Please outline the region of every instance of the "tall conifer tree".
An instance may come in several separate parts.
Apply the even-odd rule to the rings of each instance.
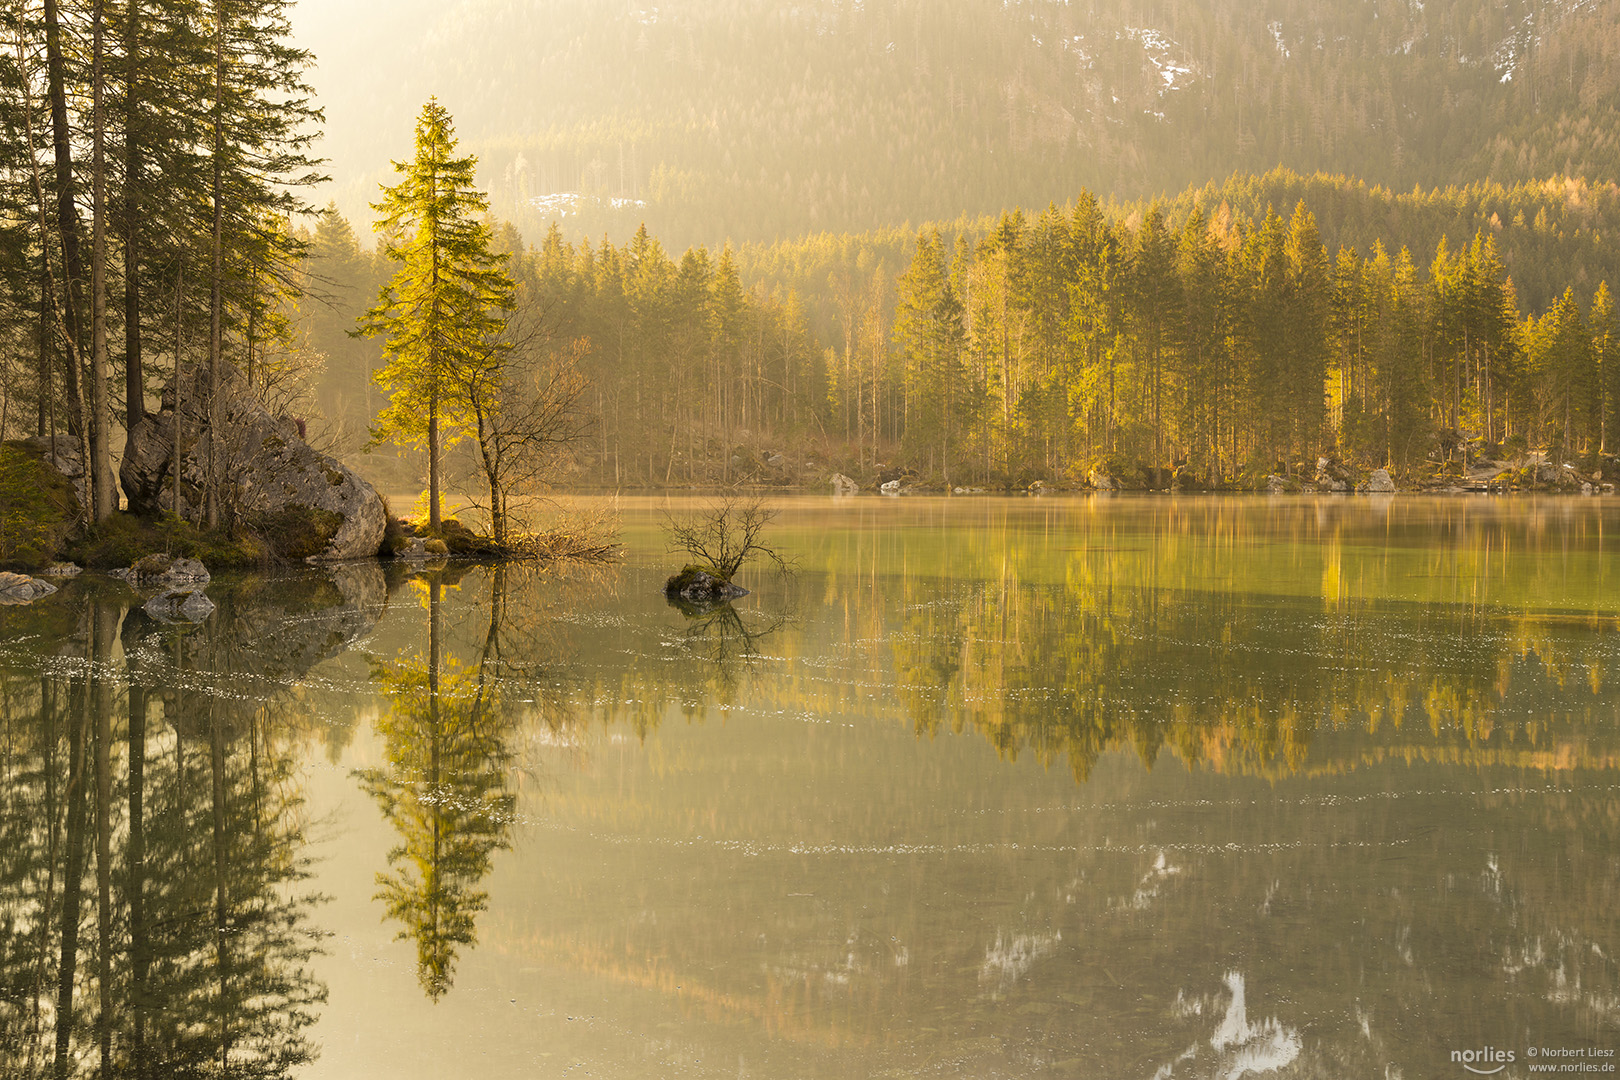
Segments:
[[[394,163],[401,182],[384,188],[375,229],[386,238],[384,253],[400,267],[361,322],[361,334],[383,336],[387,364],[375,375],[379,384],[392,392],[391,402],[376,419],[374,438],[427,446],[429,457],[429,525],[435,533],[441,528],[442,454],[445,446],[465,433],[468,422],[466,406],[451,393],[457,374],[498,363],[501,329],[514,304],[515,288],[483,217],[488,208],[487,196],[474,187],[476,158],[457,155],[451,115],[433,98],[424,107],[416,127],[416,154],[411,161]]]

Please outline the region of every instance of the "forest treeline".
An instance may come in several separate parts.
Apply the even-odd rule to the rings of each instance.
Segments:
[[[756,480],[821,483],[827,472],[910,468],[939,482],[990,486],[1174,468],[1204,484],[1242,484],[1331,455],[1415,474],[1474,455],[1540,449],[1581,462],[1613,449],[1617,399],[1610,300],[1620,189],[1579,179],[1397,193],[1350,179],[1276,171],[1192,189],[1159,203],[1121,203],[1085,195],[1065,205],[922,228],[818,236],[766,246],[676,249],[646,225],[623,243],[488,223],[527,312],[540,375],[576,385],[593,421],[552,481],[647,486]],[[362,454],[390,397],[372,377],[386,366],[378,342],[351,336],[389,279],[389,268],[332,209],[308,226],[299,185],[318,179],[308,148],[321,114],[303,80],[312,58],[289,45],[285,4],[259,0],[204,13],[167,0],[116,5],[18,4],[0,66],[8,124],[0,158],[0,334],[0,428],[7,434],[66,434],[89,462],[94,517],[117,507],[112,459],[180,365],[239,368],[262,400],[395,493],[419,488],[422,466],[411,449]],[[902,9],[877,6],[816,24],[834,37],[883,12],[895,28]],[[471,435],[457,453],[463,491],[476,484]],[[936,28],[912,27],[919,56]],[[210,523],[232,509],[203,499]],[[206,423],[197,443],[211,449],[217,436]]]
[[[178,0],[138,0],[114,5],[47,1],[8,3],[0,9],[0,435],[50,436],[51,457],[61,459],[65,436],[88,481],[84,499],[91,522],[108,520],[120,505],[114,457],[177,369],[192,364],[216,387],[232,365],[267,399],[294,365],[288,323],[292,267],[301,256],[289,223],[307,208],[301,190],[322,179],[308,150],[322,117],[303,78],[311,57],[290,43],[287,0],[238,0],[206,7]],[[188,478],[207,505],[200,515],[212,527],[230,512],[219,500],[227,439],[210,390],[207,420],[185,438],[204,463],[200,474]]]
[[[1087,194],[1070,206],[921,230],[819,237],[763,248],[670,254],[643,227],[627,244],[568,242],[555,226],[533,247],[510,225],[496,234],[524,291],[537,300],[555,345],[571,351],[589,382],[595,429],[573,455],[572,480],[639,486],[761,479],[790,483],[833,467],[854,471],[907,466],[940,482],[1002,486],[1179,468],[1188,481],[1231,486],[1312,467],[1319,454],[1417,477],[1473,458],[1547,449],[1556,459],[1591,463],[1620,437],[1620,366],[1614,358],[1610,228],[1620,210],[1614,190],[1575,182],[1392,195],[1354,181],[1276,173],[1199,188],[1165,204],[1104,204]],[[325,358],[324,397],[334,415],[376,415],[375,346],[347,334],[383,271],[333,209],[310,235],[306,278],[326,301],[305,301],[300,318],[309,351]],[[1527,304],[1517,281],[1521,266],[1542,303]],[[1292,204],[1261,203],[1268,195],[1297,196]]]

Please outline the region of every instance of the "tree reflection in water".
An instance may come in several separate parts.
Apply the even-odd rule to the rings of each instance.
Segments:
[[[441,593],[445,585],[439,571],[431,571],[412,583],[421,593],[427,616],[427,653],[374,664],[373,678],[391,704],[378,723],[388,767],[360,772],[363,787],[377,800],[387,821],[399,832],[400,842],[388,852],[389,871],[378,875],[379,893],[388,917],[402,923],[399,936],[416,942],[418,980],[425,993],[436,1001],[452,987],[457,949],[476,942],[476,916],[487,907],[488,894],[479,884],[490,871],[493,852],[508,847],[516,799],[509,782],[508,724],[501,710],[496,672],[505,602],[505,568],[490,571],[489,629],[477,661],[469,667],[445,652]]]
[[[299,888],[308,875],[301,798],[292,773],[300,733],[279,722],[281,693],[313,661],[341,648],[349,637],[334,622],[308,616],[333,600],[363,602],[326,582],[277,588],[269,606],[249,588],[220,594],[221,611],[200,626],[162,626],[141,613],[136,595],[107,581],[71,585],[60,603],[0,612],[0,637],[9,643],[0,674],[0,1072],[8,1076],[285,1077],[316,1056],[307,1032],[326,993],[309,968],[317,937],[308,922],[315,899]],[[279,623],[293,629],[247,653],[240,638],[245,627]],[[258,696],[241,692],[241,675],[257,676],[272,690]]]

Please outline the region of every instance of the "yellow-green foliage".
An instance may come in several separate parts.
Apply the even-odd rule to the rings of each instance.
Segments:
[[[57,551],[82,516],[73,487],[62,475],[48,465],[37,450],[20,442],[0,443],[0,567],[16,570],[35,571],[42,569],[55,558]]]

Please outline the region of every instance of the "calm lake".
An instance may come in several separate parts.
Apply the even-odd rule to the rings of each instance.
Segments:
[[[34,607],[0,609],[0,1076],[96,1075],[104,1058],[119,1076],[504,1077],[1467,1077],[1454,1052],[1503,1077],[1528,1076],[1530,1047],[1620,1051],[1620,500],[1401,498],[785,498],[769,539],[798,562],[792,576],[744,572],[753,595],[714,612],[684,611],[665,602],[661,514],[702,500],[621,500],[625,560],[598,568],[350,566],[213,582],[215,613],[199,626],[156,623],[122,583],[86,574]]]

